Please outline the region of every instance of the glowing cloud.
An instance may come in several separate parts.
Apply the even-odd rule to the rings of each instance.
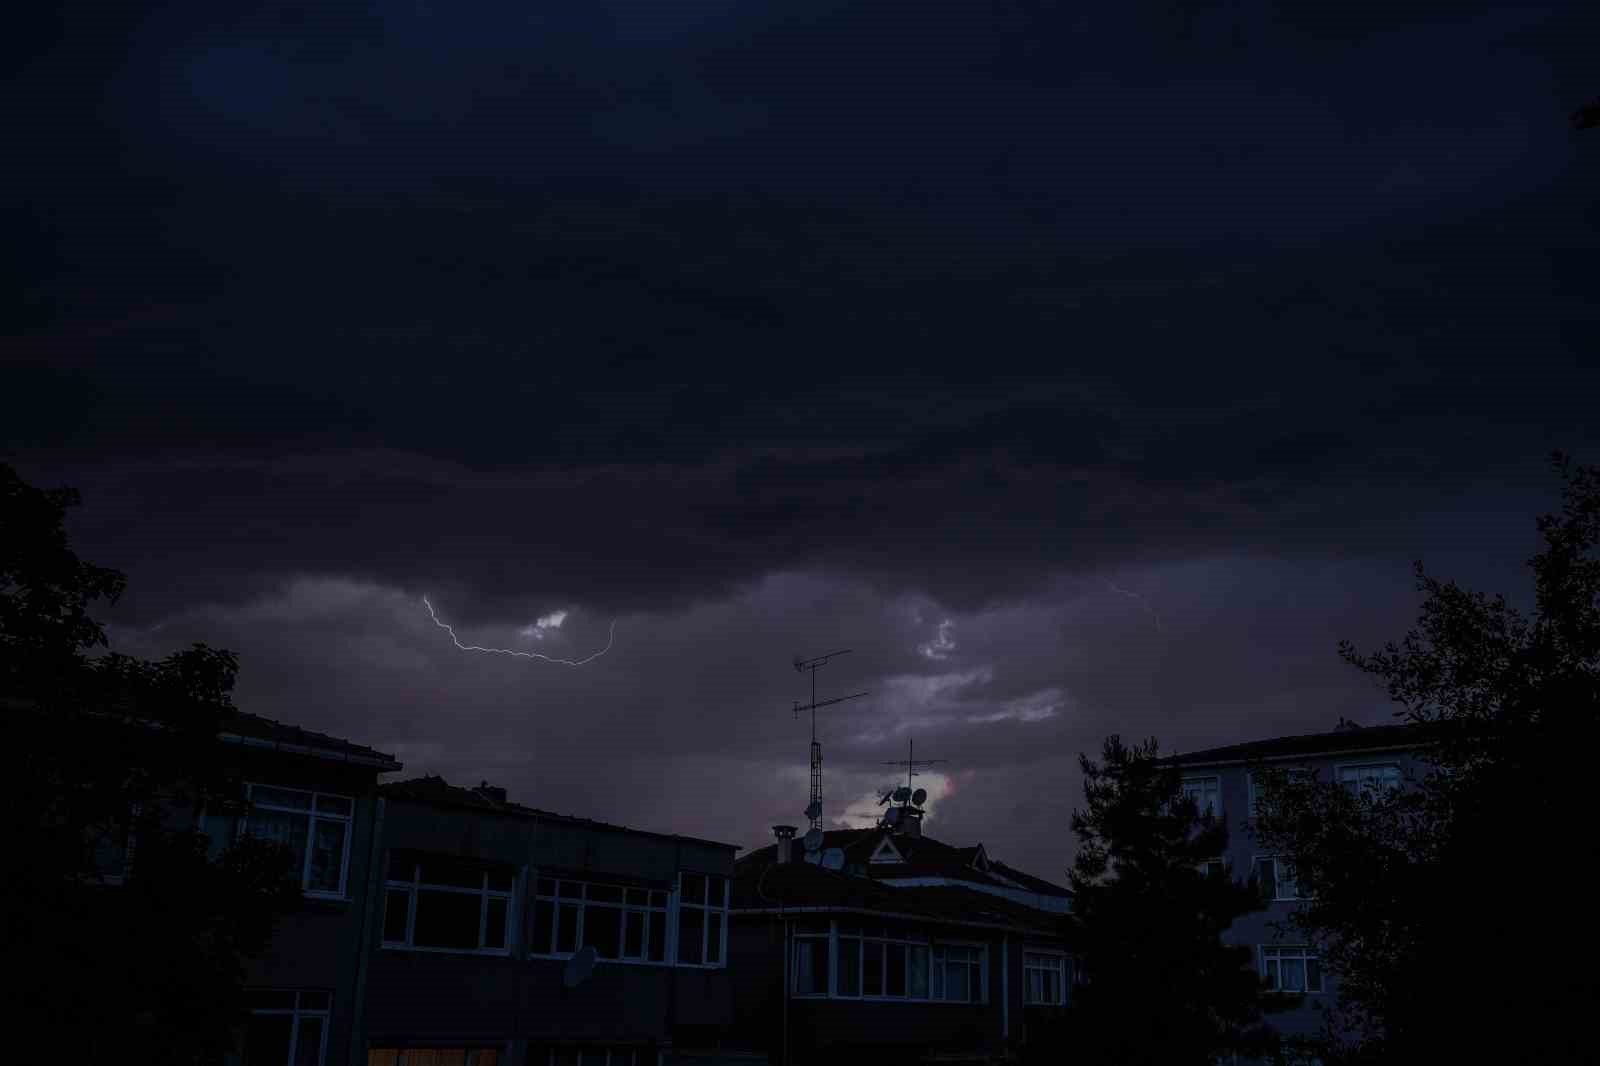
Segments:
[[[953,621],[947,619],[938,624],[935,637],[931,640],[920,645],[918,649],[923,656],[931,660],[945,660],[958,645],[951,635],[954,625]]]
[[[582,659],[565,659],[536,652],[463,644],[457,636],[452,626],[440,620],[428,598],[424,596],[422,600],[434,624],[448,633],[455,647],[461,650],[531,659],[568,666],[582,666],[595,660],[610,650],[614,641],[615,621],[611,623],[607,644],[604,648]],[[558,628],[566,616],[566,612],[559,611],[540,619],[535,624],[543,629]],[[556,619],[546,627],[545,621]]]
[[[537,619],[535,623],[520,630],[519,635],[535,639],[543,639],[547,631],[560,629],[569,612],[562,610],[557,610]]]

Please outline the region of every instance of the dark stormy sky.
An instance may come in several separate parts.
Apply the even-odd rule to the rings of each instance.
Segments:
[[[1600,131],[1575,132],[1566,116],[1597,94],[1595,5],[672,0],[321,3],[38,4],[6,35],[4,451],[30,479],[84,490],[72,531],[84,555],[130,573],[132,592],[107,616],[118,649],[153,656],[201,639],[241,653],[240,706],[394,751],[411,771],[502,783],[524,803],[757,846],[805,806],[807,729],[787,709],[805,690],[790,657],[854,648],[823,675],[823,693],[872,692],[821,714],[829,819],[849,819],[915,736],[918,753],[950,760],[928,775],[931,832],[1052,877],[1068,862],[1077,755],[1114,730],[1185,748],[1387,718],[1380,693],[1335,656],[1337,640],[1397,637],[1415,614],[1411,559],[1488,589],[1520,590],[1534,514],[1556,500],[1544,455],[1558,446],[1595,460],[1600,379]],[[578,659],[615,644],[584,667],[458,651],[421,605],[425,593],[466,642]]]

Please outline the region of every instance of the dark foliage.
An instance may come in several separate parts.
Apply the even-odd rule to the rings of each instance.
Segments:
[[[1350,793],[1329,782],[1264,771],[1255,831],[1266,847],[1296,862],[1302,888],[1315,897],[1290,920],[1295,928],[1322,948],[1327,968],[1340,978],[1337,1008],[1317,1050],[1326,1061],[1579,1061],[1578,1025],[1599,992],[1586,956],[1596,931],[1587,898],[1594,848],[1589,822],[1600,669],[1600,471],[1555,458],[1566,485],[1564,511],[1538,520],[1543,547],[1529,562],[1534,578],[1533,614],[1416,570],[1423,603],[1418,626],[1402,642],[1368,655],[1344,644],[1343,657],[1381,680],[1403,717],[1434,729],[1425,769],[1403,788]]]
[[[222,772],[217,737],[237,667],[233,655],[200,645],[154,662],[93,650],[106,644],[103,627],[88,613],[95,601],[114,601],[125,585],[122,574],[80,561],[68,545],[63,522],[75,493],[33,489],[0,463],[0,700],[14,757],[0,778],[0,793],[11,827],[4,916],[8,954],[21,964],[12,1006],[41,1033],[72,1033],[85,1058],[140,1063],[217,1062],[242,1018],[242,963],[267,945],[276,915],[295,897],[284,849],[258,841],[243,840],[216,853],[196,824],[199,809],[225,814],[237,804],[239,789]]]
[[[1129,747],[1114,735],[1105,741],[1100,764],[1080,755],[1085,778],[1085,808],[1074,813],[1073,828],[1081,844],[1069,879],[1076,894],[1069,934],[1085,981],[1074,988],[1069,1022],[1075,1056],[1089,1062],[1124,1064],[1209,1064],[1222,1053],[1263,1054],[1271,1044],[1262,1014],[1290,1001],[1265,993],[1248,947],[1223,944],[1222,935],[1235,920],[1264,907],[1256,887],[1219,870],[1204,872],[1205,862],[1226,853],[1227,823],[1199,812],[1193,800],[1182,796],[1180,770],[1162,763],[1155,740]]]

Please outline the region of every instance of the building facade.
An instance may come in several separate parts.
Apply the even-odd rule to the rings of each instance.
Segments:
[[[730,948],[735,975],[736,1039],[761,1051],[775,1064],[854,1061],[985,1061],[1004,1056],[1058,1026],[1070,996],[1074,970],[1060,933],[1062,917],[1070,908],[1070,892],[989,860],[981,845],[959,850],[920,833],[920,819],[906,818],[896,827],[816,832],[808,852],[789,826],[774,827],[778,840],[741,860],[735,884]]]
[[[1304,1001],[1293,1009],[1272,1015],[1269,1022],[1284,1036],[1312,1035],[1322,1028],[1324,1010],[1336,993],[1336,979],[1324,971],[1314,948],[1276,929],[1303,901],[1292,866],[1261,848],[1251,833],[1250,820],[1257,801],[1254,773],[1260,768],[1280,769],[1357,789],[1373,787],[1402,787],[1430,772],[1422,756],[1430,736],[1424,727],[1413,725],[1359,726],[1342,721],[1337,729],[1327,733],[1269,739],[1182,754],[1171,760],[1182,768],[1184,793],[1195,799],[1200,808],[1227,820],[1230,830],[1228,853],[1215,858],[1235,878],[1257,877],[1267,908],[1237,921],[1226,936],[1230,942],[1250,946],[1261,974],[1273,989],[1304,994]]]

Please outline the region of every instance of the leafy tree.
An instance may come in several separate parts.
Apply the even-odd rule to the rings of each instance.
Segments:
[[[0,463],[0,697],[14,758],[0,779],[0,801],[9,815],[4,924],[9,954],[21,963],[12,1003],[37,1032],[71,1035],[84,1059],[169,1063],[218,1061],[242,1019],[242,962],[265,947],[276,916],[296,897],[284,848],[253,840],[241,841],[214,855],[194,816],[200,808],[226,813],[240,794],[222,770],[217,738],[237,666],[232,654],[198,645],[154,663],[104,651],[105,630],[89,613],[95,601],[114,602],[126,584],[122,574],[78,559],[63,529],[66,509],[79,501],[71,490],[39,491]]]
[[[1075,989],[1070,1021],[1075,1055],[1087,1062],[1115,1064],[1211,1064],[1221,1053],[1264,1054],[1273,1041],[1262,1015],[1293,1001],[1265,992],[1248,947],[1223,944],[1222,935],[1236,919],[1264,908],[1256,886],[1205,864],[1226,852],[1228,832],[1225,821],[1201,813],[1181,789],[1181,770],[1160,758],[1155,739],[1129,747],[1116,735],[1105,740],[1099,765],[1081,754],[1086,807],[1073,813],[1072,827],[1081,842],[1069,880],[1076,896],[1068,930],[1085,982]]]
[[[1429,742],[1423,771],[1402,788],[1349,793],[1336,784],[1263,770],[1255,832],[1266,848],[1291,859],[1313,900],[1291,917],[1289,926],[1321,947],[1327,968],[1339,978],[1337,1004],[1317,1049],[1328,1061],[1578,1061],[1578,1024],[1599,992],[1588,955],[1595,933],[1589,894],[1594,847],[1592,779],[1600,674],[1600,468],[1576,466],[1558,453],[1554,465],[1565,482],[1563,511],[1538,519],[1542,549],[1528,561],[1533,575],[1533,614],[1431,576],[1418,563],[1417,586],[1423,600],[1418,626],[1401,641],[1364,655],[1347,642],[1340,649],[1347,661],[1380,679],[1404,720],[1421,725]]]

